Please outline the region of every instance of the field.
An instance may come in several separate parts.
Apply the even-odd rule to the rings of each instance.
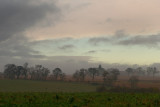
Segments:
[[[71,82],[55,81],[41,81],[25,80],[0,80],[0,92],[95,92],[97,85],[93,85],[85,83]]]
[[[4,79],[0,80],[0,106],[4,106],[8,107],[13,106],[18,106],[33,107],[37,106],[44,107],[48,106],[61,107],[118,107],[140,107],[138,106],[147,107],[159,107],[160,103],[160,93],[144,93],[122,92],[102,92],[100,93],[96,92],[96,88],[100,86],[100,84],[96,84],[84,82],[74,82],[52,81],[44,81],[22,80],[9,80]],[[127,81],[125,84],[122,80],[115,84],[118,85],[127,84]],[[153,87],[155,84],[159,84],[159,82],[157,83],[153,82],[149,82]],[[148,82],[144,81],[140,81],[140,84],[147,84]]]
[[[14,106],[24,106],[35,107],[35,106],[39,107],[40,106],[45,107],[49,106],[48,107],[54,106],[55,107],[147,107],[159,107],[160,103],[160,94],[152,93],[128,93],[84,93],[54,93],[40,92],[42,93],[36,92],[32,92],[30,93],[0,93],[0,106],[9,106],[7,107]]]

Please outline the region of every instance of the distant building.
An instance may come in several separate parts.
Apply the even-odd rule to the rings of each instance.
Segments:
[[[99,65],[98,70],[101,75],[105,70],[101,65]]]

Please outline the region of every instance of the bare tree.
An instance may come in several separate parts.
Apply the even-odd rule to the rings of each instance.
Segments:
[[[147,74],[148,76],[152,74],[152,69],[154,68],[150,67],[147,67]]]
[[[63,71],[59,68],[55,68],[52,72],[55,79],[56,80],[57,80],[59,76],[62,72]]]
[[[88,72],[92,78],[92,81],[94,81],[95,76],[98,76],[99,74],[98,69],[96,68],[88,68]]]
[[[153,73],[153,77],[155,77],[155,74],[159,73],[159,72],[156,67],[154,67],[152,73],[153,71],[152,75]]]
[[[109,74],[109,72],[105,70],[102,74],[103,80],[105,82],[106,82],[108,78],[107,78]]]
[[[141,67],[137,67],[139,68],[135,69],[136,74],[144,76],[145,74],[145,70]]]
[[[108,69],[108,70],[111,75],[113,80],[116,81],[118,79],[118,75],[120,75],[120,73],[119,69],[111,68],[112,69]]]
[[[84,81],[87,73],[87,69],[82,68],[81,70],[80,68],[79,77],[80,75],[80,80],[83,81]]]
[[[106,76],[105,80],[105,84],[109,86],[113,86],[114,82],[116,82],[118,78],[118,74],[119,76],[120,74],[119,70],[114,68],[109,68],[111,69],[107,69],[107,72],[106,70],[104,76]]]
[[[16,73],[15,71],[17,78],[18,80],[21,74],[22,75],[24,71],[24,70],[23,66],[17,66],[16,69]]]
[[[16,71],[17,69],[15,64],[7,64],[6,66],[5,64],[4,72],[4,76],[11,79],[15,79],[16,73]]]
[[[42,70],[42,76],[43,80],[46,80],[48,75],[50,72],[51,71],[47,68],[43,67]]]
[[[79,70],[76,70],[75,74],[74,72],[73,74],[73,78],[77,81],[81,80],[80,79],[79,74]]]
[[[159,73],[159,72],[156,67],[147,67],[147,73],[148,75],[152,75],[154,79],[155,74]]]
[[[133,68],[128,68],[125,70],[128,74],[129,77],[132,73],[133,74],[134,71]]]

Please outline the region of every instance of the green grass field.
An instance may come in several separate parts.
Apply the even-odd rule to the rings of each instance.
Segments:
[[[152,93],[140,93],[142,94],[134,93],[93,93],[94,92],[86,93],[54,93],[40,92],[42,93],[36,92],[33,92],[29,93],[0,93],[0,106],[6,106],[11,107],[15,106],[34,107],[78,107],[159,107],[160,103],[160,94]]]
[[[25,80],[0,80],[0,92],[95,92],[97,86],[85,83],[71,82],[55,81],[41,81]]]
[[[28,107],[80,107],[159,107],[160,103],[160,93],[121,93],[123,92],[115,93],[111,93],[107,92],[99,93],[95,92],[98,85],[85,83],[68,82],[52,81],[41,81],[21,80],[0,80],[0,106],[11,107],[21,106]]]

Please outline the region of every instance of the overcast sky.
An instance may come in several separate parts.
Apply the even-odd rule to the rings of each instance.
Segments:
[[[3,66],[8,63],[13,63],[21,65],[27,61],[30,65],[41,64],[52,69],[56,67],[61,67],[65,72],[70,73],[74,72],[74,70],[84,67],[84,68],[96,66],[101,63],[105,67],[119,67],[123,68],[127,66],[136,64],[141,65],[147,65],[155,63],[160,63],[160,15],[160,0],[99,0],[101,1],[96,0],[0,0],[0,68],[3,72]]]

